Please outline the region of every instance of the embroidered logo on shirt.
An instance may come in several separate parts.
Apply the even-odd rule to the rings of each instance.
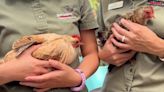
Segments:
[[[62,19],[72,19],[77,17],[72,14],[74,13],[64,13],[62,14],[57,14],[57,18]]]
[[[150,5],[163,6],[164,6],[164,0],[148,0],[148,4]]]
[[[60,13],[56,15],[58,19],[66,20],[67,19],[73,19],[77,18],[78,15],[76,11],[76,7],[75,6],[71,6],[65,5],[67,6],[63,6],[62,9],[61,9],[63,13]]]

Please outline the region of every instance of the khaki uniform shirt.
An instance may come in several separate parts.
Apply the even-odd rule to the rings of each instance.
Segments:
[[[59,34],[79,34],[79,30],[84,30],[97,28],[97,25],[90,7],[88,0],[1,0],[0,3],[0,58],[3,58],[6,53],[10,50],[11,50],[11,46],[14,41],[20,37],[24,35],[38,34],[43,33],[51,33],[51,32]],[[32,92],[32,90],[27,87],[20,86],[16,83],[10,83],[0,87],[0,92]],[[69,88],[67,89],[55,89],[48,92],[70,92]],[[74,62],[73,67],[77,67],[78,64],[78,60]]]
[[[160,61],[160,60],[157,56],[145,53],[137,53],[136,57],[135,55],[136,60],[134,61],[129,62],[120,67],[115,67],[111,72],[107,74],[103,88],[103,91],[101,92],[164,92],[164,62]],[[121,7],[114,9],[108,10],[108,5],[122,0],[101,0],[100,11],[98,16],[99,20],[100,28],[101,31],[106,31],[108,25],[107,23],[108,20],[112,20],[112,17],[116,16],[118,14],[124,14],[127,12],[128,12],[135,7],[140,7],[140,6],[148,4],[147,0],[123,0],[123,7]],[[156,6],[152,5],[155,10],[155,18],[151,21],[148,22],[148,27],[159,36],[159,37],[164,38],[164,6]],[[158,0],[153,0],[156,1]]]

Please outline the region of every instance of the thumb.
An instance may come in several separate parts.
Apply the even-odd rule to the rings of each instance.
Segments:
[[[62,62],[58,62],[60,61],[50,59],[49,62],[51,66],[55,69],[60,70],[64,70],[64,67],[66,67],[66,65],[61,63]]]

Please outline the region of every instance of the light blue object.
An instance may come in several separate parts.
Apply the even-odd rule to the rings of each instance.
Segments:
[[[89,92],[92,90],[97,89],[95,88],[99,88],[103,86],[103,84],[106,74],[108,70],[108,66],[107,65],[105,66],[99,66],[96,72],[86,80],[86,85],[88,89]],[[79,57],[80,61],[81,62],[83,58],[81,57]]]
[[[107,71],[107,66],[99,66],[99,67],[95,73],[90,77],[86,80],[86,85],[88,89],[89,92],[94,89],[99,88],[103,86],[103,84]]]

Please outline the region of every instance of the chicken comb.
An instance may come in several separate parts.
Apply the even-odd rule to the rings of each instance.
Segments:
[[[154,8],[152,6],[148,6],[148,7],[151,11],[154,15]]]
[[[152,6],[149,6],[145,7],[144,13],[145,12],[149,12],[151,14],[148,16],[144,16],[147,18],[154,18],[154,8]]]
[[[74,38],[77,38],[80,42],[81,39],[79,35],[76,34],[71,36]]]

